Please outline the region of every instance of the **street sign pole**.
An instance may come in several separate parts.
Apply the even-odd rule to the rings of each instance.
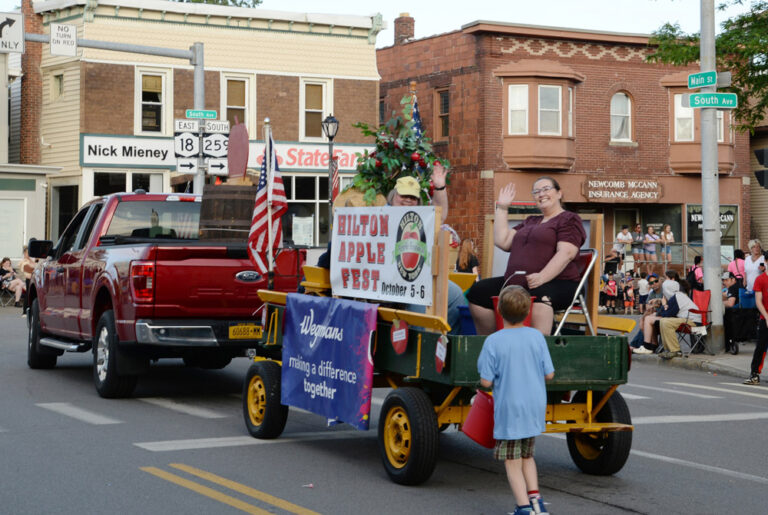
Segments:
[[[721,296],[720,261],[720,225],[719,192],[716,113],[717,109],[713,107],[701,107],[701,153],[703,240],[703,270],[704,288],[712,293],[710,302],[712,330],[708,336],[709,351],[716,354],[724,351],[723,305]],[[701,0],[701,17],[700,60],[702,73],[714,72],[716,68],[714,0]],[[714,93],[716,89],[715,84],[700,88],[702,93]]]
[[[205,105],[203,47],[203,43],[194,43],[191,49],[193,53],[192,61],[194,65],[194,100],[193,104],[195,110],[205,110]],[[200,120],[199,127],[199,131],[200,151],[198,159],[198,171],[193,186],[193,193],[202,195],[205,182],[206,172],[202,154],[203,123]]]

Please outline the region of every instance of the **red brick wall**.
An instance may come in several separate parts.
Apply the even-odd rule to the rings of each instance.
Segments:
[[[263,139],[263,124],[264,118],[269,117],[273,128],[273,136],[274,140],[297,141],[299,132],[299,89],[300,79],[296,77],[272,75],[258,75],[256,88],[257,98],[257,134],[249,136],[253,139]]]
[[[192,70],[174,69],[174,75],[173,84],[174,90],[173,94],[174,102],[174,118],[185,118],[186,114],[186,109],[194,109],[194,73]],[[220,76],[219,72],[209,71],[205,73],[204,81],[205,95],[205,109],[217,111],[220,120],[223,113],[219,113],[220,109]]]
[[[134,66],[83,62],[81,66],[81,102],[80,106],[81,124],[81,131],[85,133],[110,134],[133,134],[134,128]]]
[[[42,73],[41,68],[42,44],[25,41],[25,52],[22,56],[21,101],[22,108],[20,126],[20,164],[41,164],[40,120],[42,111]],[[25,23],[25,32],[43,34],[42,17],[34,13],[31,4],[31,0],[23,0],[22,7]]]
[[[375,81],[367,81],[335,79],[333,88],[334,92],[334,116],[340,121],[339,130],[334,141],[342,143],[372,143],[371,139],[363,136],[359,129],[352,127],[352,123],[363,122],[374,127],[378,126],[378,111],[379,83]]]

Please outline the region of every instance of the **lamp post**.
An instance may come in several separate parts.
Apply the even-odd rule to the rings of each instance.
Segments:
[[[324,134],[328,139],[329,149],[329,165],[328,188],[328,200],[329,204],[328,211],[328,222],[329,240],[332,223],[333,203],[332,193],[333,195],[333,176],[334,172],[333,151],[333,141],[338,131],[339,125],[339,121],[331,114],[322,121],[322,130]]]

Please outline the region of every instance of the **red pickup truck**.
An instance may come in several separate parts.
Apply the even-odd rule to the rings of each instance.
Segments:
[[[32,368],[52,368],[63,353],[93,351],[93,376],[97,392],[103,397],[123,397],[131,395],[141,374],[146,373],[151,361],[163,358],[182,358],[187,365],[208,368],[224,368],[233,357],[245,356],[261,336],[262,326],[258,289],[267,287],[267,278],[256,272],[247,256],[245,241],[236,245],[198,241],[201,197],[187,194],[148,194],[139,192],[115,194],[92,200],[80,209],[54,246],[51,241],[30,240],[30,257],[44,258],[35,271],[29,288],[28,343],[28,365]],[[280,251],[276,258],[275,289],[291,292],[296,291],[306,251],[293,249]]]

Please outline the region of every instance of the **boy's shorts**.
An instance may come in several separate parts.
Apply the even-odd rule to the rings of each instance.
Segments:
[[[534,458],[535,441],[535,437],[526,438],[517,440],[497,440],[494,449],[494,458],[500,460],[527,458]]]
[[[647,304],[648,296],[649,295],[639,295],[639,304],[643,305]]]

